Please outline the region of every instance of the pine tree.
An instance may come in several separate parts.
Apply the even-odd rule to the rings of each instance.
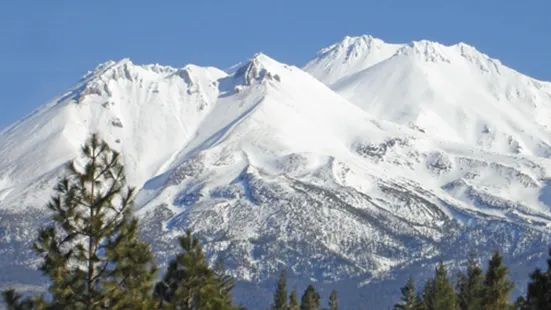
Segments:
[[[189,229],[184,236],[180,237],[180,245],[183,252],[177,255],[175,259],[170,262],[168,269],[162,281],[155,286],[155,296],[160,300],[159,307],[170,309],[185,310],[215,310],[235,309],[232,303],[231,298],[230,291],[233,286],[229,286],[225,285],[226,281],[221,281],[220,272],[216,272],[207,265],[202,247]]]
[[[293,290],[290,295],[289,298],[289,310],[299,310],[299,304],[296,290]]]
[[[21,295],[17,293],[12,288],[7,290],[3,291],[3,297],[5,305],[7,306],[7,310],[28,310],[37,309],[37,303],[35,299],[34,300],[30,298],[22,299]]]
[[[231,296],[231,292],[235,287],[235,280],[232,276],[227,274],[226,267],[225,269],[223,258],[219,257],[216,262],[213,270],[217,281],[219,290],[219,294],[228,298]]]
[[[434,279],[428,279],[426,282],[421,295],[421,299],[422,307],[425,309],[429,310],[433,310],[435,309],[434,302],[435,289],[434,284]]]
[[[318,310],[320,306],[320,296],[318,292],[316,291],[314,286],[310,284],[305,291],[302,297],[301,301],[300,310]]]
[[[434,304],[436,309],[443,309],[450,310],[455,309],[456,303],[455,297],[455,293],[452,285],[449,280],[446,268],[441,260],[439,265],[436,269],[436,272],[434,280],[434,287],[435,291],[434,300]]]
[[[449,280],[445,266],[441,260],[435,271],[435,277],[426,283],[423,293],[423,306],[429,310],[454,310],[456,307],[456,302],[454,289]]]
[[[457,286],[457,293],[459,309],[464,310],[476,310],[481,308],[484,289],[483,285],[484,277],[482,269],[479,266],[474,253],[472,253],[468,261],[467,274],[460,273]]]
[[[339,306],[338,308],[337,291],[333,289],[329,297],[329,301],[328,306],[329,306],[329,310],[338,310]]]
[[[274,299],[272,307],[273,310],[287,310],[287,293],[286,276],[286,272],[284,268],[281,272],[277,285],[276,291],[274,294]]]
[[[148,245],[137,238],[137,220],[131,214],[134,189],[127,186],[123,167],[120,161],[120,154],[111,148],[94,133],[82,148],[81,157],[67,165],[67,175],[55,186],[55,195],[47,206],[52,211],[54,224],[40,231],[38,238],[32,248],[44,258],[40,270],[52,280],[49,289],[52,301],[47,303],[41,298],[34,298],[36,308],[61,309],[149,309],[152,305],[151,292],[156,270],[153,261],[153,256]],[[26,300],[18,303],[30,302]]]
[[[410,278],[405,286],[401,288],[401,293],[402,295],[400,303],[395,305],[393,309],[406,310],[415,310],[419,308],[419,302],[417,298],[413,278]]]
[[[508,272],[507,268],[503,265],[502,258],[499,252],[496,251],[489,262],[489,266],[484,279],[484,294],[482,302],[482,309],[489,310],[497,310],[506,309],[510,306],[508,301],[510,292],[513,288],[513,283],[507,276]]]
[[[528,285],[526,300],[525,302],[527,309],[551,309],[551,257],[550,259],[547,260],[547,271],[543,272],[541,269],[537,268],[530,276],[531,281]],[[550,258],[551,256],[551,248],[549,252]]]
[[[522,296],[519,296],[512,307],[513,310],[526,310],[535,309],[539,309],[541,308],[533,308],[535,307],[530,308],[527,303],[526,299]],[[543,308],[541,309],[546,309],[547,308]]]

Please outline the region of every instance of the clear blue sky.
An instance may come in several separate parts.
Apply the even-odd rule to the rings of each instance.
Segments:
[[[66,90],[85,73],[104,61],[129,57],[136,63],[156,63],[179,66],[189,63],[225,68],[254,54],[261,51],[282,62],[301,65],[314,55],[317,50],[341,39],[346,35],[370,34],[389,42],[408,42],[413,40],[428,39],[450,44],[462,41],[472,45],[514,69],[540,79],[551,81],[551,0],[393,0],[361,1],[259,0],[255,1],[225,0],[134,1],[112,0],[63,0],[47,1],[7,0],[0,3],[0,130]]]

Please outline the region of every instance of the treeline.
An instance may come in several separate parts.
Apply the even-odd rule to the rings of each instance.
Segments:
[[[150,309],[187,309],[224,310],[242,309],[232,302],[231,291],[234,286],[234,280],[228,276],[220,262],[213,269],[207,264],[201,244],[190,231],[179,239],[180,251],[165,270],[161,281],[157,281],[158,272],[150,246],[138,238],[138,221],[132,214],[133,200],[135,189],[127,186],[124,169],[120,161],[120,154],[112,149],[96,135],[92,135],[83,147],[79,158],[67,164],[67,174],[54,188],[55,193],[47,206],[52,212],[53,224],[40,231],[32,249],[42,258],[40,269],[50,280],[47,295],[24,297],[13,290],[3,291],[4,301],[9,310],[24,310],[39,309],[43,310]]]
[[[209,266],[199,240],[189,231],[179,238],[180,251],[168,265],[161,278],[149,245],[138,238],[138,221],[132,214],[135,189],[127,185],[123,166],[120,162],[120,154],[112,149],[96,135],[92,135],[83,147],[79,158],[67,164],[67,174],[54,188],[55,193],[47,206],[52,212],[53,223],[40,231],[32,249],[42,258],[40,269],[50,280],[47,294],[25,297],[13,290],[3,291],[4,301],[9,310],[67,310],[126,309],[207,310],[236,310],[245,308],[234,303],[231,293],[235,285],[234,279],[228,275],[221,261],[217,262],[214,267]],[[459,273],[457,283],[452,283],[445,266],[442,262],[436,267],[434,277],[426,282],[422,290],[417,291],[412,278],[401,290],[402,298],[393,309],[416,310],[496,310],[509,309],[530,310],[551,309],[551,258],[546,271],[536,269],[530,276],[531,280],[526,295],[511,304],[509,296],[513,286],[500,254],[496,251],[489,262],[485,273],[479,265],[472,254],[465,273]],[[324,302],[313,285],[309,285],[299,299],[296,289],[288,293],[286,273],[283,269],[277,283],[272,303],[268,310],[317,310],[322,309],[339,310],[337,293],[334,289]]]
[[[319,310],[321,306],[321,297],[312,284],[308,285],[303,294],[299,304],[299,302],[296,290],[292,290],[290,294],[288,295],[285,270],[283,270],[280,275],[274,295],[273,302],[270,309],[275,310]],[[339,309],[336,289],[329,294],[327,305],[328,307],[322,309],[337,310]]]
[[[502,256],[496,251],[489,261],[486,273],[481,269],[473,253],[468,261],[466,271],[458,274],[455,286],[451,281],[445,266],[442,261],[435,269],[434,277],[426,281],[422,290],[416,291],[412,277],[401,289],[401,301],[394,306],[394,310],[509,310],[538,310],[551,309],[551,258],[547,262],[548,266],[545,272],[538,268],[531,274],[526,296],[521,296],[514,302],[510,302],[510,294],[515,285],[508,276],[508,268],[504,265]]]

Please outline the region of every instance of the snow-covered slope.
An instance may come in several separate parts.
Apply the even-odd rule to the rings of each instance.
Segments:
[[[218,96],[218,88],[214,81],[227,75],[218,69],[193,66],[177,69],[157,65],[137,66],[126,60],[105,63],[87,75],[71,90],[56,100],[40,108],[19,122],[6,129],[0,137],[0,197],[1,207],[40,207],[43,203],[43,189],[49,197],[54,174],[63,168],[63,164],[76,155],[82,142],[91,132],[97,132],[116,149],[122,152],[129,180],[133,185],[141,187],[146,180],[162,171],[172,158],[193,136],[197,128],[212,107]],[[37,193],[34,185],[41,189]],[[24,194],[24,200],[18,200]]]
[[[331,85],[346,76],[356,73],[372,66],[394,55],[401,45],[397,44],[390,44],[369,35],[354,37],[346,36],[343,41],[322,49],[315,55],[315,57],[304,66],[304,70],[308,72],[327,85]]]
[[[305,70],[324,82],[334,90],[375,117],[415,128],[443,140],[463,143],[493,151],[550,157],[551,150],[551,83],[534,80],[504,66],[497,60],[489,58],[472,47],[462,43],[446,46],[434,42],[422,41],[401,45],[387,44],[379,40],[364,37],[352,38],[346,37],[343,42],[322,50],[314,59],[305,66]],[[351,60],[347,58],[350,50],[358,51]],[[377,48],[366,48],[366,42],[371,42]]]
[[[288,268],[290,281],[300,287],[313,280],[320,285],[349,287],[341,298],[356,306],[364,303],[361,290],[382,291],[381,287],[393,289],[368,303],[382,309],[403,283],[392,283],[390,279],[429,272],[435,259],[461,259],[474,247],[483,256],[496,247],[502,249],[511,263],[541,257],[550,238],[551,212],[551,161],[539,152],[502,152],[502,147],[473,145],[472,141],[436,135],[379,115],[357,102],[353,103],[298,67],[282,64],[261,53],[225,73],[217,69],[189,66],[179,69],[155,65],[137,66],[127,60],[101,65],[66,94],[4,131],[0,137],[0,268],[7,271],[31,268],[35,261],[28,249],[37,228],[47,216],[43,209],[64,162],[72,158],[87,135],[97,130],[112,146],[122,151],[131,184],[141,188],[135,200],[144,238],[151,243],[161,263],[176,252],[175,238],[189,227],[203,237],[211,260],[222,256],[233,274],[241,281],[240,296],[253,310],[266,307],[250,296],[265,296],[259,292],[282,267]],[[322,51],[308,68],[311,74],[318,63],[333,88],[399,57],[409,59],[403,46],[387,46],[380,40],[366,37],[353,38]],[[19,272],[0,276],[0,281],[26,281]],[[449,62],[437,62],[428,74],[445,74],[436,68]],[[331,69],[332,63],[354,61],[352,65]],[[452,119],[456,111],[448,108],[449,114],[442,122]],[[427,106],[439,111],[436,101]],[[527,119],[513,119],[519,125]],[[407,70],[396,64],[396,71]],[[404,61],[406,68],[415,67]]]

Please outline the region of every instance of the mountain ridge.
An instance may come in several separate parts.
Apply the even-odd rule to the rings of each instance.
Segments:
[[[551,83],[537,81],[504,66],[499,62],[465,44],[446,46],[427,41],[418,41],[399,47],[395,53],[383,60],[376,58],[375,64],[360,70],[353,70],[344,74],[338,71],[335,77],[331,77],[329,72],[334,68],[347,67],[332,59],[328,62],[315,59],[303,68],[327,84],[332,89],[377,118],[424,130],[442,139],[450,139],[503,152],[524,152],[548,157],[551,143],[551,125],[547,117],[551,111]],[[371,55],[367,52],[367,64]],[[530,120],[535,117],[536,123]]]
[[[459,136],[435,134],[413,119],[383,117],[377,109],[378,99],[384,112],[405,111],[406,104],[392,97],[397,92],[410,99],[417,86],[382,78],[398,74],[424,77],[412,79],[435,97],[450,95],[446,101],[434,101],[428,110],[436,114],[443,103],[461,101],[463,92],[439,86],[456,82],[458,63],[469,81],[500,79],[496,72],[486,73],[461,54],[468,46],[446,47],[426,41],[409,45],[384,47],[384,41],[367,36],[351,38],[323,50],[330,61],[317,57],[303,69],[281,63],[261,53],[225,72],[215,68],[190,65],[180,68],[156,65],[135,65],[128,59],[105,63],[86,75],[72,90],[1,133],[0,139],[0,181],[0,269],[23,268],[31,273],[35,259],[29,250],[35,228],[48,219],[42,208],[66,161],[72,158],[87,134],[96,131],[123,155],[130,184],[138,187],[135,211],[141,222],[141,235],[151,244],[161,265],[172,256],[176,237],[191,227],[204,241],[210,263],[223,256],[230,272],[240,281],[238,296],[254,310],[265,288],[281,268],[288,268],[290,281],[302,286],[313,280],[320,285],[349,287],[347,306],[359,305],[362,290],[388,291],[375,302],[382,308],[396,295],[403,274],[415,274],[420,280],[432,271],[432,265],[439,257],[451,263],[475,247],[481,257],[498,247],[515,267],[544,257],[551,235],[547,230],[551,225],[551,153],[539,152],[535,145],[525,144],[523,152],[508,148],[507,139],[485,144]],[[545,86],[512,75],[510,82],[522,91],[521,101],[529,112],[546,111]],[[522,137],[521,133],[492,122],[485,133],[476,130],[474,137],[501,132]],[[510,118],[528,131],[525,135],[544,140],[548,132],[530,127],[523,118]],[[454,109],[442,106],[441,124],[453,124]],[[351,100],[347,88],[360,87],[362,100]],[[363,87],[366,76],[380,87]],[[506,97],[507,88],[495,88],[495,92]],[[15,274],[2,281],[22,281]],[[318,81],[311,72],[324,74]],[[530,101],[531,92],[541,95]],[[350,63],[339,62],[348,55]],[[480,88],[484,98],[487,89]]]

